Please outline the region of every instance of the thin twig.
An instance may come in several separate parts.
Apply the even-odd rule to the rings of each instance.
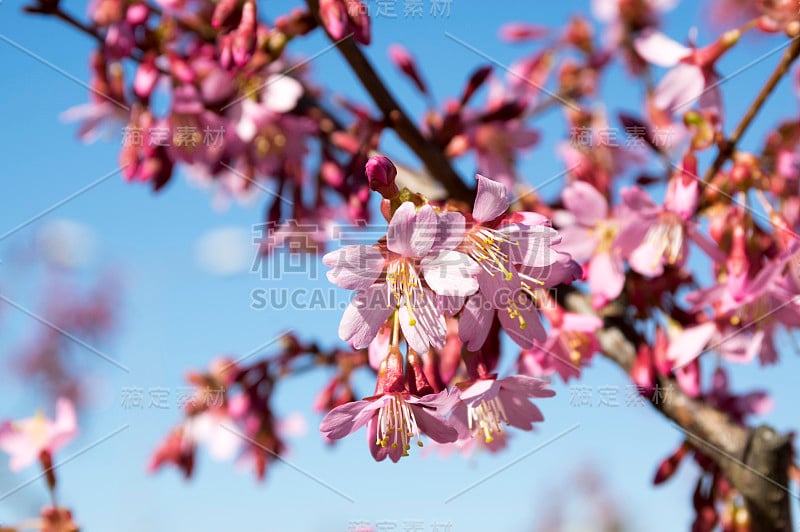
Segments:
[[[754,100],[729,138],[721,141],[719,147],[719,153],[703,177],[703,184],[709,183],[730,157],[734,154],[737,144],[763,106],[767,98],[773,91],[781,79],[788,71],[791,65],[800,55],[800,38],[796,36],[784,53],[780,61]]]

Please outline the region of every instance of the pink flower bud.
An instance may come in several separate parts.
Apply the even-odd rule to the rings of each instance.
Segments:
[[[250,60],[256,47],[257,19],[255,2],[249,1],[244,4],[242,11],[242,15],[240,23],[234,35],[232,43],[232,52],[234,63],[240,67],[244,67]]]
[[[420,91],[424,94],[428,93],[427,89],[417,69],[415,62],[413,58],[406,48],[398,44],[394,44],[389,47],[388,53],[390,58],[401,71],[408,76]]]
[[[369,183],[369,188],[380,194],[385,198],[390,199],[398,194],[399,190],[395,182],[397,174],[397,170],[394,164],[387,157],[381,156],[377,156],[369,159],[366,165],[366,173]]]
[[[232,14],[238,3],[238,0],[220,0],[217,4],[214,10],[211,22],[213,27],[218,28],[223,24],[228,17]]]
[[[149,15],[149,7],[145,4],[134,4],[129,7],[126,12],[126,19],[129,24],[133,26],[138,26],[145,23]]]
[[[345,7],[340,0],[320,0],[319,5],[319,13],[321,21],[332,38],[336,40],[342,39],[346,34],[349,24],[349,20],[345,11]]]
[[[354,34],[354,38],[362,44],[369,45],[371,41],[370,21],[367,8],[360,0],[344,0],[347,15],[350,21],[350,29]]]
[[[174,53],[168,53],[168,57],[170,65],[170,70],[174,76],[184,83],[190,84],[194,82],[196,77],[195,73],[186,61]]]
[[[513,22],[504,25],[500,28],[499,33],[500,39],[507,42],[515,42],[540,39],[548,35],[549,31],[547,27],[519,22]]]
[[[697,208],[699,200],[699,184],[697,178],[697,161],[694,155],[690,152],[684,157],[680,174],[672,178],[668,186],[667,195],[665,201],[665,205],[667,209],[677,214],[686,221],[693,216]]]
[[[143,60],[137,69],[133,83],[133,89],[136,96],[143,100],[147,101],[157,83],[159,76],[159,72],[156,66],[154,55],[148,54]]]

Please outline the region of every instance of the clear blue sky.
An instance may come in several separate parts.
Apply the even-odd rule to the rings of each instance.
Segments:
[[[235,206],[221,213],[211,209],[211,196],[178,178],[159,196],[116,175],[0,243],[0,260],[31,239],[46,222],[65,218],[93,227],[100,245],[98,263],[116,267],[125,282],[121,332],[102,350],[131,369],[126,374],[80,348],[76,354],[93,369],[94,399],[82,418],[82,435],[60,454],[65,458],[128,424],[127,428],[59,469],[61,496],[85,531],[196,530],[346,530],[351,521],[369,521],[422,522],[428,531],[435,522],[452,523],[452,530],[528,530],[543,513],[553,489],[569,494],[574,472],[591,463],[603,474],[636,530],[669,531],[686,529],[691,518],[691,495],[697,469],[687,462],[673,481],[657,489],[650,487],[657,462],[681,442],[681,433],[647,407],[570,407],[570,388],[556,384],[557,397],[540,403],[547,420],[535,434],[515,433],[507,453],[444,460],[417,453],[397,464],[372,462],[362,432],[326,449],[315,430],[320,418],[310,411],[310,400],[328,376],[320,372],[285,383],[276,399],[279,412],[303,411],[310,417],[309,435],[294,442],[288,460],[356,501],[349,502],[286,465],[273,465],[264,484],[255,483],[250,472],[217,463],[201,453],[195,481],[185,484],[173,469],[150,477],[144,470],[150,452],[181,414],[177,408],[132,410],[122,407],[122,390],[129,387],[181,389],[186,368],[203,368],[217,354],[243,355],[289,328],[302,329],[313,321],[311,335],[330,345],[335,341],[339,312],[271,312],[250,309],[250,290],[265,287],[257,275],[246,273],[226,277],[211,275],[197,266],[194,244],[208,231],[228,225],[247,230],[262,217],[263,199],[251,207]],[[0,154],[1,234],[117,168],[118,136],[87,147],[75,139],[75,127],[58,121],[60,112],[87,100],[87,90],[67,77],[88,80],[87,57],[93,43],[62,24],[21,14],[19,0],[0,2],[0,118]],[[534,2],[453,0],[449,18],[374,19],[374,42],[368,51],[407,107],[418,113],[424,105],[386,62],[386,46],[399,41],[415,53],[438,98],[459,93],[465,74],[484,60],[445,36],[448,31],[507,65],[524,49],[499,43],[495,32],[502,23],[520,19],[553,26],[561,25],[572,11],[588,11],[588,1]],[[1,418],[22,416],[45,404],[7,370],[12,348],[31,335],[36,323],[7,306],[0,311]],[[784,430],[796,427],[798,356],[787,349],[777,369],[739,368],[732,373],[734,390],[771,385],[777,406],[765,419]],[[534,185],[564,170],[553,148],[563,137],[562,119],[552,111],[540,123],[545,139],[522,164],[522,173]],[[773,56],[724,85],[729,117],[737,119],[778,58]],[[797,113],[797,97],[785,81],[744,140],[744,147],[760,145],[768,124]],[[34,310],[40,301],[35,272],[22,273],[0,263],[0,293]],[[0,523],[31,515],[46,501],[43,483],[38,480],[0,503]],[[314,77],[349,95],[360,92],[337,54],[329,52],[311,63]],[[617,67],[605,81],[610,115],[617,109],[637,110],[638,90]],[[777,40],[748,40],[720,64],[722,73],[734,71],[776,46]],[[628,384],[617,368],[598,357],[582,382],[594,389]],[[667,17],[669,34],[680,38],[699,20],[697,2],[686,2]],[[578,424],[577,429],[446,504],[444,500]],[[13,476],[0,466],[0,491],[4,492],[35,475],[35,468]],[[294,53],[312,55],[326,45],[319,35],[293,46]],[[8,43],[7,39],[37,54],[67,74],[56,72]],[[262,2],[270,15],[295,2]],[[72,12],[84,13],[84,2],[66,1]],[[554,182],[543,192],[556,195],[560,184]],[[707,42],[708,29],[700,26],[700,43]],[[388,137],[386,148],[404,154]]]

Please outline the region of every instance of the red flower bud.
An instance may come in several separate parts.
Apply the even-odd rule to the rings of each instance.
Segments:
[[[397,174],[397,170],[395,166],[387,157],[381,156],[377,156],[369,159],[366,165],[366,173],[369,183],[370,189],[380,194],[385,198],[390,199],[398,194],[399,190],[395,182]]]

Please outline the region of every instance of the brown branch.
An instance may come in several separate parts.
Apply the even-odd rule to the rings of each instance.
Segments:
[[[781,79],[788,71],[791,65],[800,55],[800,37],[795,37],[785,51],[780,61],[754,100],[729,138],[722,140],[719,144],[719,153],[703,177],[703,183],[709,183],[720,170],[727,160],[734,154],[737,144],[763,106],[767,98],[773,91]]]
[[[328,35],[370,95],[375,105],[379,108],[387,122],[405,144],[417,155],[433,178],[441,182],[454,199],[471,202],[474,197],[473,191],[466,185],[455,171],[443,151],[423,135],[384,84],[369,61],[351,37],[337,41]],[[307,0],[308,7],[320,23],[320,27],[325,27],[319,19],[319,0]]]
[[[787,532],[792,530],[788,478],[792,455],[791,436],[780,435],[773,429],[763,425],[756,428],[747,428],[736,423],[725,413],[698,399],[693,398],[682,391],[674,378],[659,376],[658,388],[670,390],[668,401],[655,395],[650,399],[653,406],[683,429],[691,445],[713,460],[744,498],[750,516],[752,530],[762,532]],[[636,358],[637,347],[633,339],[639,336],[625,319],[608,316],[605,320],[606,327],[596,334],[604,355],[629,374]],[[574,290],[564,298],[568,309],[585,314],[595,314],[588,298]]]

